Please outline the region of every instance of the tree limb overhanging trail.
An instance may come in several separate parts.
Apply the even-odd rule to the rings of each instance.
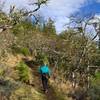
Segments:
[[[41,5],[46,4],[48,0],[39,1],[39,0],[37,1],[39,2],[29,4],[34,6],[34,5],[38,6],[32,11],[30,11],[23,14],[25,15],[31,14],[39,10],[41,6]]]
[[[23,16],[33,16],[34,17],[36,22],[35,23],[36,25],[39,21],[38,19],[34,14],[34,12],[38,11],[41,7],[42,5],[47,3],[48,0],[44,0],[40,1],[38,0],[38,2],[32,3],[29,4],[31,5],[35,6],[33,5],[37,6],[34,10],[25,12],[24,14],[23,12]]]

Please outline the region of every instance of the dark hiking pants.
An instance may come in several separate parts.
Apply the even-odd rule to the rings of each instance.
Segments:
[[[41,76],[42,80],[42,83],[44,91],[46,91],[48,88],[48,75],[46,74],[42,74],[42,78]]]

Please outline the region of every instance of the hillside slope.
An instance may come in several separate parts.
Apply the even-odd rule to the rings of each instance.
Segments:
[[[24,56],[20,55],[15,56],[10,54],[9,56],[4,59],[0,65],[1,65],[0,68],[0,100],[68,100],[66,99],[65,99],[61,97],[59,99],[59,94],[57,94],[56,90],[52,85],[54,84],[50,84],[49,89],[49,91],[46,95],[42,90],[42,86],[40,78],[38,71],[38,67],[40,67],[35,65],[29,60],[25,61],[25,60],[24,61],[28,66],[32,74],[31,78],[30,79],[31,82],[26,83],[22,82],[19,80],[18,79],[19,75],[18,77],[18,72],[16,70],[16,66],[19,62],[23,60],[23,59],[27,59]],[[69,100],[71,99],[67,99]]]

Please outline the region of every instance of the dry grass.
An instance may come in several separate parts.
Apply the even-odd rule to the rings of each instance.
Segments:
[[[66,83],[62,82],[57,82],[57,79],[55,82],[52,78],[50,81],[50,83],[53,87],[54,88],[56,89],[56,94],[60,97],[61,95],[64,99],[65,100],[72,100],[72,98],[70,98],[67,96],[73,89],[70,82],[68,81],[64,82]]]

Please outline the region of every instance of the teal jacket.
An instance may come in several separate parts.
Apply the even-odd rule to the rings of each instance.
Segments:
[[[42,73],[46,73],[50,75],[51,73],[51,72],[48,66],[46,65],[42,65],[44,66],[40,66],[39,71],[39,73],[44,74]]]

